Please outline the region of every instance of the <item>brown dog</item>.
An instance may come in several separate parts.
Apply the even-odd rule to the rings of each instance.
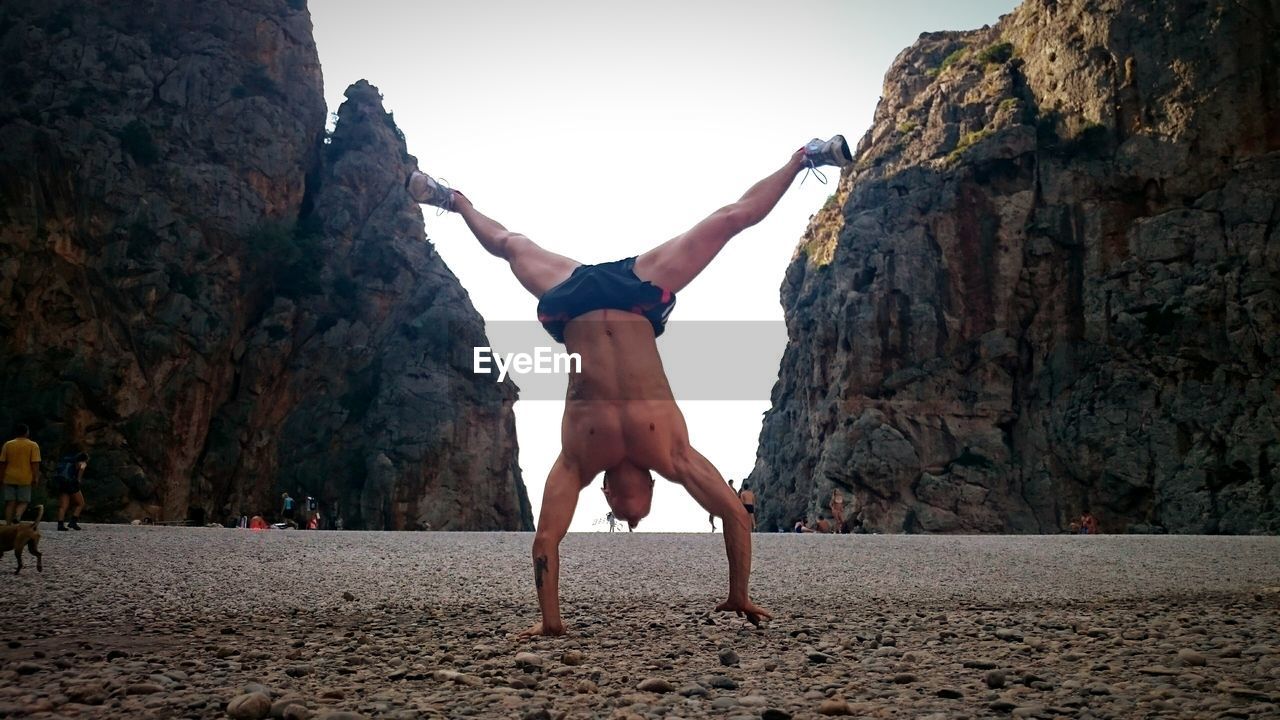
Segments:
[[[38,544],[42,536],[38,529],[38,525],[43,517],[44,506],[37,506],[37,517],[31,524],[23,524],[19,523],[0,527],[0,556],[12,549],[17,561],[17,568],[14,574],[18,574],[23,567],[23,550],[25,546],[37,560],[37,571],[42,573],[42,555],[38,550]]]

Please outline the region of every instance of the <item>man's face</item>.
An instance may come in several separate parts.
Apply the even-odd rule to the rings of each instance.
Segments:
[[[633,528],[650,513],[654,480],[650,472],[630,465],[626,465],[606,471],[603,488],[606,499],[616,518],[627,522]]]

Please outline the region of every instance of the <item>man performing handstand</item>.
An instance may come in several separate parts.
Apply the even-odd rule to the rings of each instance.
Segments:
[[[559,635],[565,633],[558,598],[559,546],[569,527],[581,491],[603,471],[605,497],[615,516],[633,528],[650,512],[655,472],[684,487],[705,510],[722,519],[729,569],[729,597],[715,609],[743,614],[754,624],[772,615],[748,599],[751,558],[751,518],[714,466],[690,445],[686,424],[672,393],[656,347],[677,294],[703,270],[733,236],[765,219],[799,173],[807,167],[848,165],[853,160],[843,136],[826,141],[815,139],[793,154],[783,167],[751,187],[738,201],[719,209],[688,231],[636,257],[590,266],[544,249],[477,211],[466,196],[415,170],[406,181],[408,191],[415,201],[459,213],[485,250],[507,261],[517,280],[538,299],[538,318],[553,338],[581,357],[581,373],[570,374],[561,432],[562,449],[546,481],[532,555],[541,620],[521,635]]]

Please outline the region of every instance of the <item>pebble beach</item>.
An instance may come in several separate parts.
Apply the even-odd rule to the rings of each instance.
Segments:
[[[568,636],[520,640],[513,636],[538,618],[529,556],[532,534],[320,532],[86,525],[83,532],[60,532],[44,523],[44,573],[29,555],[21,575],[5,575],[6,601],[0,607],[6,638],[0,646],[0,716],[43,718],[546,718],[932,718],[1280,718],[1280,538],[1172,536],[880,536],[756,534],[751,597],[775,616],[759,629],[730,614],[711,612],[728,587],[723,541],[719,534],[571,534],[562,547],[561,596]]]

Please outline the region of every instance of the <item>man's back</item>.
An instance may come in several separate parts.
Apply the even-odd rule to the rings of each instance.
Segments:
[[[627,460],[640,467],[659,470],[667,463],[674,438],[687,438],[687,431],[674,399],[658,353],[652,324],[641,315],[615,310],[597,310],[575,318],[565,328],[566,349],[581,356],[581,372],[570,376],[561,437],[565,455],[577,461],[589,472],[599,472]]]
[[[32,464],[41,460],[38,444],[25,437],[19,437],[6,442],[0,450],[0,461],[4,462],[5,466],[3,482],[7,484],[20,485],[29,485],[33,483]]]

